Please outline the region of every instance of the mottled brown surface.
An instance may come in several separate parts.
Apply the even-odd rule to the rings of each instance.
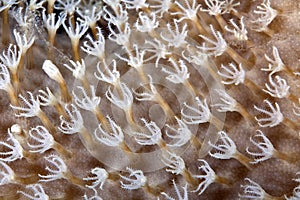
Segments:
[[[230,46],[247,59],[254,62],[252,69],[247,72],[247,77],[256,83],[262,89],[267,81],[268,72],[260,71],[268,64],[264,57],[264,53],[272,57],[272,46],[277,46],[283,61],[292,71],[300,71],[300,3],[296,0],[270,0],[273,8],[281,12],[268,27],[276,32],[272,37],[249,30],[249,38],[254,44],[252,48],[255,55],[241,43],[236,43],[229,32],[223,34]],[[238,199],[238,194],[243,192],[240,185],[244,183],[244,178],[248,177],[261,185],[267,193],[273,196],[290,196],[297,183],[293,180],[299,170],[300,160],[290,163],[278,159],[272,158],[259,164],[251,165],[252,169],[248,169],[234,159],[226,160],[217,160],[209,156],[203,157],[219,176],[229,179],[231,185],[223,185],[216,183],[211,184],[200,197],[194,192],[189,192],[189,199],[222,200],[229,200]],[[92,150],[84,146],[78,134],[70,135],[64,135],[58,131],[56,140],[73,153],[73,157],[65,162],[71,172],[79,178],[87,177],[91,169],[95,167],[104,167],[108,172],[125,175],[127,173],[116,171],[90,155]],[[47,56],[46,44],[41,40],[36,42],[32,50],[32,60],[29,65],[31,69],[25,69],[20,93],[24,94],[27,90],[37,94],[38,89],[44,89],[47,85],[59,96],[58,84],[48,78],[41,68],[43,62]],[[245,107],[252,116],[257,115],[254,105],[261,107],[265,98],[279,103],[284,116],[294,121],[298,124],[300,119],[292,113],[293,106],[292,102],[286,99],[276,99],[266,95],[256,95],[244,85],[233,86],[225,86],[227,92]],[[299,155],[300,149],[299,130],[293,130],[285,125],[281,124],[273,128],[260,128],[270,140],[277,150],[289,154]],[[246,147],[250,145],[249,139],[260,126],[249,126],[243,117],[236,112],[231,113],[227,112],[224,129],[236,144],[239,151],[247,156]],[[23,119],[14,117],[13,110],[9,107],[10,103],[5,91],[0,91],[0,139],[4,141],[7,136],[7,130],[13,123],[19,123],[26,130],[41,123],[37,118]],[[118,180],[107,180],[99,194],[104,200],[139,200],[146,199],[153,200],[158,198],[140,189],[132,191],[122,189]],[[66,180],[58,180],[42,184],[47,194],[53,199],[81,199],[84,194],[93,194],[91,190],[71,184]],[[175,179],[178,187],[184,186],[186,180],[180,175],[174,176],[163,169],[145,173],[148,179],[148,184],[152,187],[160,186],[165,193],[170,194],[176,199],[176,195],[171,180]],[[35,176],[48,173],[45,169],[46,163],[42,157],[56,152],[51,150],[42,155],[39,153],[39,159],[30,162],[25,159],[15,161],[9,164],[18,176],[22,177]],[[163,112],[154,107],[152,103],[134,101],[133,111],[136,122],[142,125],[138,118],[143,117],[156,121],[163,128],[165,116],[157,117],[157,112]],[[130,132],[125,116],[121,111],[114,112],[115,106],[111,106],[110,102],[104,97],[107,85],[100,82],[97,86],[97,95],[102,97],[100,108],[105,114],[112,115],[117,122],[123,126],[124,130]],[[23,195],[17,194],[18,190],[25,190],[23,185],[10,184],[0,187],[0,199],[25,199]],[[180,105],[184,102],[178,102],[176,95],[167,88],[157,85],[158,90],[176,115],[180,114]],[[198,174],[198,150],[191,146],[182,155],[188,169],[194,174]],[[64,33],[58,33],[56,39],[56,47],[59,51],[59,55],[64,54],[64,59],[72,55],[69,40]],[[238,8],[239,13],[246,17],[245,24],[249,24],[250,14],[261,1],[255,0],[241,0],[241,4]],[[188,65],[191,75],[190,81],[195,88],[200,89],[204,94],[209,95],[208,89],[193,65]],[[63,60],[57,57],[54,60],[59,67],[71,91],[75,84],[71,72],[63,67]],[[282,77],[286,78],[291,87],[290,92],[299,98],[299,79],[289,76],[283,72],[278,72]],[[135,143],[133,139],[127,135],[126,139],[130,147],[137,152],[150,152],[156,150],[158,146],[142,147]],[[59,117],[54,108],[44,107],[43,109],[55,126],[59,127]],[[95,72],[96,63],[95,59],[81,51],[81,56],[86,59],[88,72]],[[95,117],[83,110],[87,127],[92,130],[97,122]],[[219,69],[221,63],[226,64],[233,61],[226,54],[216,58],[211,58]],[[189,37],[201,44],[199,34],[189,21]],[[205,137],[205,133],[208,128],[208,124],[200,124],[195,133],[202,141]],[[218,27],[216,20],[201,11],[200,15],[207,25],[211,23]],[[120,61],[117,66],[122,76],[129,69],[124,62]],[[124,78],[129,83],[139,81],[137,74],[130,79]],[[166,17],[160,21],[160,28],[164,28],[166,21],[171,21]],[[130,21],[135,21],[137,12],[130,12]],[[107,51],[120,48],[107,44]],[[226,14],[222,17],[227,21],[233,16]],[[157,73],[157,77],[162,77],[163,73]],[[182,86],[178,91],[186,89]],[[189,191],[196,188],[189,187]],[[0,49],[6,49],[3,45]],[[212,102],[208,97],[208,103]],[[15,27],[13,22],[11,28]],[[162,61],[166,65],[168,62]],[[24,149],[28,149],[25,144]],[[144,38],[140,41],[144,42]]]

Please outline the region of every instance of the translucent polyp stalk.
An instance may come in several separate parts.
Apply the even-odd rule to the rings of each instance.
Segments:
[[[221,130],[223,128],[224,124],[224,122],[219,119],[211,114],[209,122],[213,125],[219,130]]]
[[[167,102],[165,102],[165,101],[158,92],[156,95],[156,97],[157,101],[167,115],[169,120],[174,121],[174,117],[175,115],[174,113]]]
[[[14,106],[19,106],[19,104],[17,96],[15,91],[12,85],[10,83],[7,89],[7,91],[11,104]]]
[[[93,37],[95,40],[98,39],[98,35],[97,37],[98,32],[96,28],[96,24],[91,25],[90,27]]]
[[[109,172],[108,174],[108,178],[106,179],[111,180],[116,182],[120,180],[120,175],[116,172]]]
[[[51,46],[54,46],[55,40],[55,36],[57,34],[53,31],[48,31],[48,40]],[[51,49],[50,47],[49,51],[49,53]]]
[[[69,119],[70,118],[66,112],[65,111],[65,110],[62,105],[58,102],[57,102],[53,105],[56,110],[59,114],[60,115],[62,115],[65,119]]]
[[[2,36],[2,42],[3,46],[7,46],[9,44],[10,40],[10,33],[9,20],[9,16],[8,14],[9,8],[7,8],[2,11],[3,22],[2,33],[1,38]]]
[[[223,17],[219,14],[217,15],[215,15],[215,17],[220,26],[223,31],[225,31],[225,26],[226,28],[227,24]]]
[[[23,150],[22,155],[23,153],[24,158],[29,162],[32,163],[36,162],[36,161],[40,156],[38,154],[34,154]]]
[[[146,182],[145,186],[143,186],[143,188],[145,191],[146,192],[150,194],[151,194],[156,197],[159,196],[162,191],[162,189],[156,186],[154,189],[154,187],[150,187]]]
[[[55,37],[56,33],[52,31],[48,31],[48,39],[50,46],[50,48],[48,48],[47,58],[50,60],[55,60],[55,58],[53,56],[53,48],[52,48],[54,45],[55,41]]]
[[[92,137],[91,136],[91,135],[88,130],[84,127],[79,131],[79,133],[80,135],[87,145],[92,145],[94,142]]]
[[[83,87],[89,96],[91,93],[90,84],[85,75],[84,75],[81,80],[81,85],[82,83]]]
[[[56,151],[62,156],[67,159],[70,159],[71,158],[73,153],[70,151],[64,148],[65,147],[60,144],[61,143],[55,142],[53,145],[53,149]]]
[[[258,85],[251,80],[247,78],[245,78],[244,83],[247,88],[249,88],[253,95],[254,95],[259,98],[261,98],[265,96],[266,95]]]
[[[142,66],[138,68],[136,68],[136,69],[139,75],[139,76],[144,84],[148,84],[148,80],[147,77],[146,77],[144,72],[142,68],[144,68]]]
[[[274,31],[267,27],[266,27],[264,31],[263,32],[267,35],[272,38],[275,33]]]
[[[47,128],[52,135],[56,135],[56,131],[55,127],[44,112],[41,109],[38,114],[37,113],[38,118],[42,121],[43,125]]]
[[[125,151],[126,152],[127,152],[131,153],[132,151],[128,146],[124,140],[120,145],[121,149]]]
[[[39,181],[39,178],[37,174],[33,174],[33,175],[26,177],[21,177],[14,175],[14,181],[19,184],[22,184],[27,185],[35,183]]]
[[[20,90],[20,80],[24,79],[24,64],[25,66],[24,60],[26,56],[26,52],[22,52],[20,59],[20,60],[19,64],[15,73],[16,75],[16,77],[12,77],[14,86],[17,92],[18,94]],[[13,72],[12,74],[14,74]]]
[[[71,42],[72,46],[73,55],[73,59],[76,63],[76,61],[80,61],[79,45],[79,40],[75,39],[75,41],[73,38]]]
[[[230,13],[234,15],[238,18],[240,19],[242,16],[240,13],[233,10],[230,12]]]
[[[182,173],[182,175],[187,182],[192,185],[196,187],[198,184],[199,186],[199,184],[198,180],[194,178],[189,170],[185,168]]]
[[[48,3],[47,8],[47,13],[49,14],[53,13],[53,9],[55,1],[56,0],[48,0],[47,3]]]
[[[94,114],[95,114],[98,121],[99,122],[101,123],[106,131],[110,131],[108,130],[110,129],[108,124],[109,124],[106,119],[105,117],[99,108],[98,107],[94,110]]]
[[[274,157],[285,161],[289,163],[294,163],[298,160],[297,156],[292,156],[286,153],[285,153],[275,150],[273,154]]]
[[[226,50],[226,54],[227,52],[233,60],[237,63],[242,63],[242,64],[247,70],[251,70],[254,65],[248,61],[246,60],[241,56],[234,50],[231,47],[227,46]]]
[[[26,69],[33,69],[34,67],[34,61],[33,48],[29,48],[26,54],[26,62],[25,67],[26,65]],[[20,80],[23,80],[24,77],[23,78],[21,75]]]
[[[192,133],[191,140],[192,145],[194,145],[194,146],[197,150],[201,150],[200,149],[202,145],[202,142],[194,135]]]
[[[132,127],[138,128],[138,126],[135,122],[133,116],[132,108],[130,105],[130,109],[129,107],[125,112],[127,121]]]
[[[74,13],[70,14],[68,12],[68,17],[71,21],[71,24],[69,24],[73,27],[77,26],[76,25],[75,16],[74,18]]]
[[[285,66],[284,68],[283,66],[283,71],[287,73],[290,77],[292,77],[296,78],[297,76],[291,68],[287,66]]]
[[[190,92],[191,93],[195,96],[197,96],[203,99],[205,96],[200,90],[194,89],[196,88],[192,85],[191,84],[188,80],[185,80],[184,84],[187,89],[188,87],[188,89]]]
[[[61,91],[61,95],[62,99],[61,100],[66,103],[70,103],[72,100],[72,98],[68,90],[67,84],[66,84],[65,80],[61,80],[59,83],[60,91]]]
[[[18,74],[18,70],[11,70],[11,76],[14,89],[18,94],[20,90],[20,83]],[[19,67],[18,68],[19,70]]]
[[[65,178],[70,182],[75,185],[82,187],[85,187],[85,181],[82,179],[75,176],[69,171],[65,172],[67,173],[64,173]]]
[[[246,167],[248,167],[246,168],[250,170],[252,169],[249,164],[252,160],[246,156],[242,154],[238,151],[237,151],[234,156],[235,159],[237,160]]]
[[[218,176],[219,175],[216,175],[215,180],[216,183],[218,183],[229,186],[231,185],[231,181],[226,178]]]
[[[199,19],[198,18],[198,17],[191,22],[194,22],[194,24],[198,30],[200,34],[204,34],[208,32],[203,28],[203,26],[201,24]]]
[[[160,139],[158,143],[158,145],[161,149],[168,150],[168,148],[165,141],[162,139]]]
[[[300,125],[297,123],[287,118],[284,118],[282,122],[283,124],[293,130],[298,131],[300,127]]]
[[[238,111],[249,125],[254,126],[255,126],[256,122],[255,118],[239,103],[237,103],[237,109]]]

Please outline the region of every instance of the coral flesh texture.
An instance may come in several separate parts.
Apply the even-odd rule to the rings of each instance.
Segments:
[[[293,200],[300,199],[300,97],[299,92],[300,78],[300,4],[297,0],[86,0],[0,0],[0,176],[0,199],[23,199],[42,200],[46,199],[125,200],[184,200],[284,199]]]

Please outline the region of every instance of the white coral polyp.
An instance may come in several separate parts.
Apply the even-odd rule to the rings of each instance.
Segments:
[[[264,100],[264,103],[268,103],[267,104],[270,110],[265,110],[265,109],[254,106],[255,109],[264,114],[268,116],[260,118],[259,119],[256,115],[255,117],[260,127],[273,127],[279,125],[284,119],[283,115],[280,110],[280,108],[277,102],[275,102],[275,107],[273,106],[269,100]]]
[[[139,170],[135,170],[128,167],[127,166],[126,170],[130,172],[129,176],[124,176],[120,175],[120,177],[125,181],[120,181],[121,185],[122,188],[130,190],[135,190],[141,188],[146,185],[147,179],[145,175],[144,177],[143,171]]]

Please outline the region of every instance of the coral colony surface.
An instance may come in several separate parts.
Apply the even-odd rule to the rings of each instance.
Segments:
[[[191,200],[280,199],[295,200],[300,199],[300,80],[300,0],[102,0],[0,0],[1,13],[0,95],[0,199],[25,199],[42,200],[46,199],[127,200]]]

